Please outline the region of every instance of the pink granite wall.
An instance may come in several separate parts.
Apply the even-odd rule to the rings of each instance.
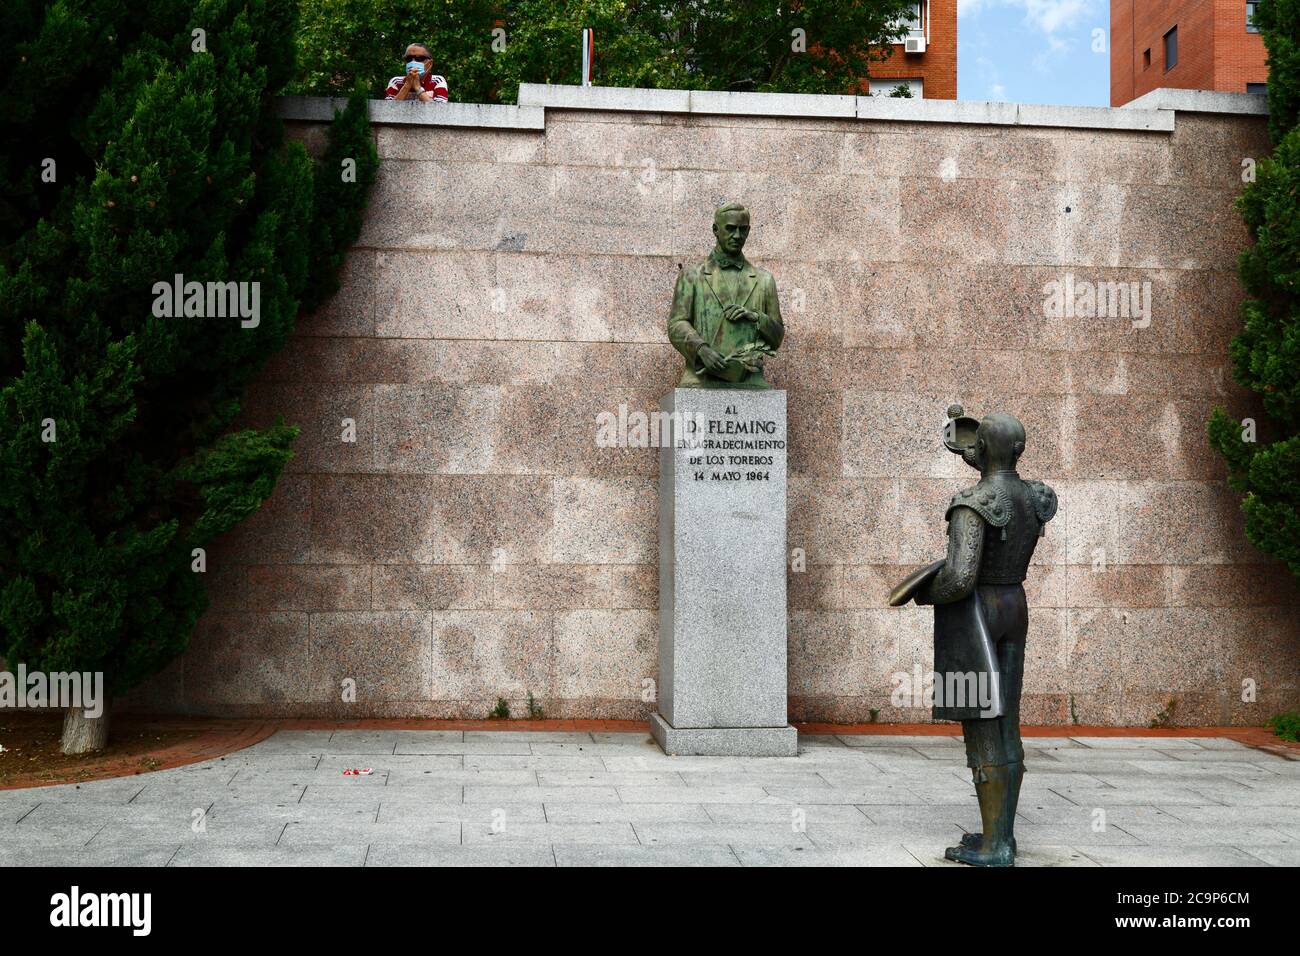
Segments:
[[[263,423],[279,412],[302,427],[295,457],[263,511],[226,539],[210,558],[212,603],[185,657],[138,696],[144,706],[226,715],[484,716],[499,695],[517,711],[531,691],[550,717],[646,717],[657,643],[656,451],[596,447],[595,416],[603,410],[650,410],[674,383],[680,361],[665,339],[664,320],[679,265],[707,254],[713,204],[737,196],[753,210],[752,258],[777,275],[789,335],[768,376],[790,394],[790,542],[808,566],[790,575],[790,716],[803,720],[925,720],[924,709],[891,706],[891,675],[930,666],[929,610],[885,608],[887,588],[916,565],[942,555],[944,503],[973,476],[937,443],[947,404],[1019,414],[1030,433],[1021,473],[1051,482],[1061,501],[1027,585],[1033,607],[1023,712],[1026,723],[1256,723],[1297,702],[1300,602],[1291,579],[1251,549],[1202,424],[1216,402],[1246,416],[1252,408],[1230,379],[1225,347],[1238,324],[1234,259],[1247,237],[1233,208],[1243,159],[1267,150],[1263,117],[1178,113],[1175,133],[547,110],[545,132],[377,126],[381,174],[341,291],[322,313],[308,318],[250,395],[248,420]],[[1043,287],[1069,272],[1077,282],[1149,281],[1153,314],[1144,329],[1123,318],[1048,318]],[[356,442],[341,441],[343,418],[356,421]],[[345,680],[356,681],[356,702],[341,700]],[[1256,702],[1241,701],[1245,680],[1257,686]]]

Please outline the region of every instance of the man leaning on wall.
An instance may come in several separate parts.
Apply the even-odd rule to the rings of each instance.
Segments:
[[[393,77],[386,88],[385,99],[398,101],[415,100],[444,103],[450,101],[446,79],[432,72],[432,58],[427,47],[419,43],[413,43],[407,46],[404,56],[405,75]]]

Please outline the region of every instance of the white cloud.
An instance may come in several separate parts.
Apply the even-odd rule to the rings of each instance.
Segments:
[[[1072,28],[1085,16],[1095,16],[1095,0],[958,0],[958,17],[975,17],[985,10],[995,6],[1008,6],[1024,10],[1026,23],[1048,35]]]

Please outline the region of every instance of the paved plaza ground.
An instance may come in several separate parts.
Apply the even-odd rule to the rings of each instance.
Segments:
[[[942,859],[943,848],[978,826],[978,814],[960,737],[800,735],[800,755],[792,758],[666,757],[645,733],[398,730],[281,731],[255,745],[222,758],[153,773],[73,785],[0,791],[0,865],[559,865],[622,864],[956,866]],[[1019,866],[1095,866],[1300,865],[1300,760],[1256,749],[1223,737],[1026,737],[1027,767],[1018,820]],[[343,776],[349,768],[373,768],[371,776]]]

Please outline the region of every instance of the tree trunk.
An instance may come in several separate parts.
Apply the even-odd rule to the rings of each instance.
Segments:
[[[109,711],[105,701],[103,714],[95,718],[86,718],[83,707],[68,708],[65,713],[61,742],[61,752],[65,754],[79,754],[104,749],[108,739]]]

